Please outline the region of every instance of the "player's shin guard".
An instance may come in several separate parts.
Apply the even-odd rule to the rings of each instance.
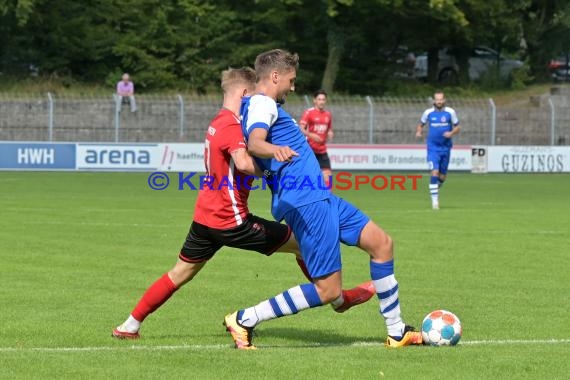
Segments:
[[[380,303],[380,312],[384,317],[387,327],[389,335],[395,338],[401,337],[405,325],[402,320],[400,310],[398,290],[398,284],[394,275],[394,263],[392,259],[391,261],[383,263],[379,263],[371,261],[370,266],[371,278],[374,284]]]
[[[165,274],[150,286],[145,293],[134,309],[131,314],[135,319],[141,322],[150,314],[156,310],[174,294],[178,288],[176,286],[166,272]]]
[[[237,320],[239,324],[245,327],[254,327],[261,322],[289,315],[295,314],[302,310],[315,307],[322,306],[322,303],[316,289],[315,284],[303,284],[292,288],[268,300],[263,301],[257,305],[243,310],[239,310],[237,314]]]

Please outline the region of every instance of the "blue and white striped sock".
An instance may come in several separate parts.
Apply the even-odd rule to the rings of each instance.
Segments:
[[[263,301],[257,305],[246,309],[239,310],[237,314],[237,320],[240,325],[247,327],[253,327],[264,321],[298,313],[300,311],[305,309],[323,306],[314,284],[309,284],[303,284],[292,288],[268,300]]]
[[[439,181],[439,177],[437,176],[431,176],[430,179],[430,183],[429,187],[431,196],[432,202],[438,202],[438,191],[439,187],[438,183]]]
[[[377,263],[370,260],[370,266],[371,278],[375,287],[377,295],[380,301],[380,313],[384,316],[389,336],[394,338],[398,338],[402,336],[405,325],[402,320],[399,302],[398,285],[394,275],[394,260],[383,263]]]

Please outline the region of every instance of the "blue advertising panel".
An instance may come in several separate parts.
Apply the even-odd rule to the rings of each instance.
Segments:
[[[11,169],[18,170],[22,169],[45,170],[74,170],[76,167],[76,144],[58,143],[39,143],[13,142],[0,142],[0,170],[5,169]]]

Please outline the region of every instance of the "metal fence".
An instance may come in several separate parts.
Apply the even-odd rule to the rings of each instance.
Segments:
[[[0,94],[0,141],[65,141],[88,142],[199,142],[203,140],[205,129],[221,105],[221,96],[201,96],[179,95],[165,96],[137,95],[138,111],[132,114],[127,104],[118,107],[113,96],[57,96],[49,93],[42,96]],[[570,95],[562,92],[531,98],[518,104],[496,105],[493,99],[473,99],[449,98],[447,105],[456,109],[463,130],[455,139],[455,144],[512,145],[567,145],[570,141]],[[415,127],[423,111],[431,105],[431,98],[382,98],[346,96],[330,96],[328,106],[332,113],[335,133],[334,143],[377,144],[406,144],[419,143],[415,138]],[[291,96],[285,107],[293,117],[299,118],[304,110],[311,105],[311,98],[307,96]]]

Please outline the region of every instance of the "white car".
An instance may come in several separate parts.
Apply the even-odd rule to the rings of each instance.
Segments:
[[[497,64],[499,54],[494,50],[487,47],[479,47],[473,48],[469,60],[469,78],[472,80],[477,80],[481,78],[487,70]],[[459,69],[455,58],[450,52],[449,48],[439,50],[439,59],[437,79],[441,82],[453,82],[457,80]],[[416,56],[414,71],[414,77],[418,79],[427,79],[428,65],[427,52]],[[519,60],[508,59],[500,57],[500,77],[505,79],[509,77],[512,71],[523,66],[523,62]]]

